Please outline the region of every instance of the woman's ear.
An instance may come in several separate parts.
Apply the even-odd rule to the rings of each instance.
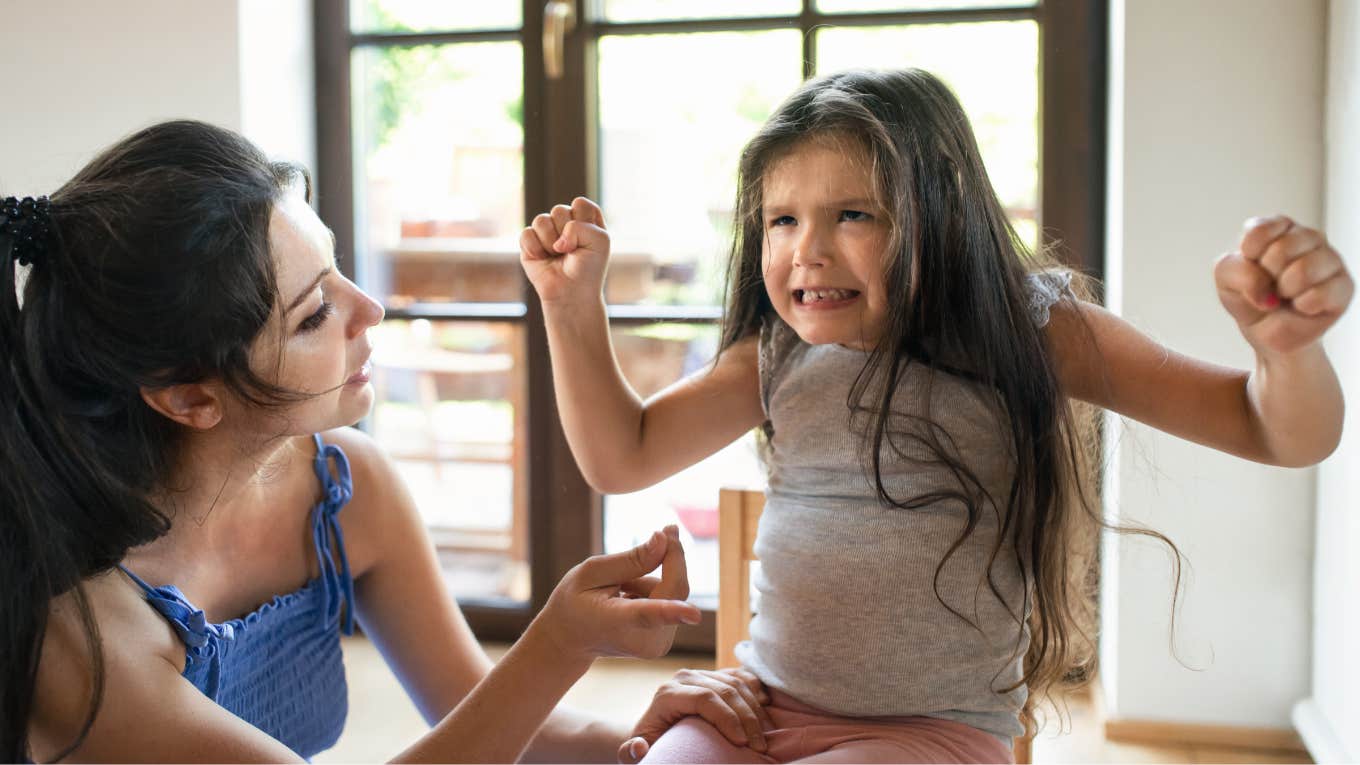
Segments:
[[[207,430],[217,425],[223,417],[222,401],[215,386],[209,383],[189,383],[156,388],[140,388],[140,395],[147,405],[164,416],[182,425],[198,430]]]

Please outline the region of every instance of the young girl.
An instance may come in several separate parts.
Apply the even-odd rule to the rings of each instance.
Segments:
[[[612,354],[601,292],[610,243],[599,208],[584,198],[536,217],[521,239],[523,264],[544,305],[561,419],[584,474],[600,492],[632,492],[673,474],[763,423],[769,492],[757,539],[759,610],[737,657],[772,690],[771,725],[754,747],[733,747],[700,720],[686,720],[661,737],[647,761],[766,762],[1004,761],[1029,718],[1026,700],[1091,660],[1089,549],[1102,521],[1094,505],[1074,401],[1087,401],[1200,443],[1260,462],[1301,467],[1322,460],[1338,443],[1343,400],[1319,338],[1348,305],[1352,280],[1321,234],[1282,217],[1249,220],[1238,252],[1223,256],[1214,268],[1220,299],[1258,355],[1253,373],[1222,368],[1175,354],[1073,292],[1071,273],[1041,267],[1015,234],[991,186],[964,113],[952,93],[931,74],[909,71],[840,73],[810,81],[783,103],[743,151],[727,303],[719,355],[712,366],[641,403],[621,377]]]
[[[668,649],[676,623],[697,621],[674,528],[625,553],[588,560],[568,573],[519,642],[493,669],[445,589],[434,552],[409,494],[372,441],[348,427],[372,406],[367,330],[382,318],[381,307],[335,270],[332,236],[307,204],[308,181],[296,166],[270,162],[240,136],[200,122],[171,122],[145,129],[102,153],[50,198],[0,199],[0,641],[0,760],[291,762],[333,745],[345,723],[347,692],[338,639],[358,622],[380,649],[434,729],[401,752],[404,759],[509,763],[522,755],[557,761],[609,761],[646,751],[627,731],[553,706],[598,655],[658,656]],[[700,713],[743,742],[742,725],[755,726],[758,685],[736,673],[689,673],[664,686],[635,731],[649,739],[684,714]],[[13,257],[26,277],[17,301]],[[665,560],[662,579],[643,578]],[[704,686],[733,689],[726,700]]]

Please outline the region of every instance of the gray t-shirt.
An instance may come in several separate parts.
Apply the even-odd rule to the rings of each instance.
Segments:
[[[762,565],[754,578],[759,600],[749,640],[737,646],[737,657],[766,683],[826,712],[855,717],[927,715],[962,722],[991,733],[1006,743],[1024,731],[1017,718],[1028,694],[1023,685],[1007,693],[996,692],[1019,682],[1030,633],[1017,619],[1023,606],[1024,584],[1018,562],[1003,550],[992,567],[992,581],[1006,602],[999,601],[986,581],[987,562],[999,528],[998,513],[985,503],[974,531],[936,575],[936,569],[965,527],[968,513],[960,500],[941,497],[913,510],[883,506],[862,460],[862,416],[853,417],[847,405],[850,390],[868,355],[836,345],[808,345],[777,317],[761,331],[758,367],[769,438],[767,499],[754,547]],[[1004,508],[1015,469],[1007,429],[995,396],[978,383],[912,363],[894,399],[894,429],[925,435],[924,416],[938,425],[938,440],[968,465],[986,493]],[[898,439],[905,457],[883,460],[882,477],[889,494],[898,500],[959,491],[960,481],[919,439]],[[1029,277],[1031,317],[1040,327],[1048,322],[1049,307],[1069,288],[1070,274],[1045,272]]]

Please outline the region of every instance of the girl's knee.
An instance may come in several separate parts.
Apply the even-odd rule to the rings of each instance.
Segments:
[[[699,717],[692,716],[683,718],[657,739],[640,763],[770,763],[774,760],[761,755],[748,747],[734,745],[715,727]]]

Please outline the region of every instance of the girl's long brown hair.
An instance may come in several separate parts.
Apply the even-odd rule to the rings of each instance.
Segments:
[[[1031,319],[1029,274],[1055,266],[1049,257],[1032,252],[1017,235],[991,185],[965,113],[950,89],[928,72],[912,69],[895,71],[848,71],[811,80],[786,100],[746,146],[740,159],[734,235],[719,353],[753,334],[776,316],[762,277],[762,184],[771,165],[811,139],[831,139],[865,155],[869,172],[894,229],[882,266],[889,306],[880,340],[851,388],[846,423],[863,432],[863,459],[881,503],[906,511],[951,500],[967,508],[967,524],[936,569],[936,575],[976,528],[983,512],[994,513],[999,528],[985,575],[989,589],[1030,634],[1020,684],[994,690],[1005,694],[1024,684],[1031,694],[1021,716],[1027,730],[1034,731],[1036,700],[1050,699],[1059,684],[1078,685],[1090,680],[1095,663],[1096,543],[1101,529],[1153,537],[1170,547],[1178,593],[1181,555],[1168,538],[1152,530],[1111,525],[1101,515],[1094,486],[1098,467],[1095,411],[1065,397],[1045,331]],[[968,378],[994,393],[999,437],[1008,438],[1015,474],[1007,496],[993,498],[940,427],[922,416],[903,417],[893,406],[909,367],[914,364]],[[892,497],[883,481],[883,463],[907,458],[909,442],[929,448],[933,464],[945,466],[957,477],[957,490],[917,497]],[[998,566],[1018,566],[1026,585],[1023,605],[1007,603],[993,577]],[[1062,296],[1069,304],[1085,291],[1080,275],[1073,274],[1075,293]],[[1017,629],[1017,658],[1026,630]]]

